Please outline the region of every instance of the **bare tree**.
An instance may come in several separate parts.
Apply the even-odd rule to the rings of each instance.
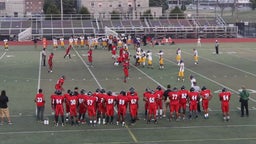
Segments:
[[[238,4],[237,1],[239,0],[234,0],[232,4],[231,3],[232,12],[232,16],[234,16],[234,12],[236,11],[238,7],[237,8]]]
[[[217,4],[221,11],[221,16],[223,16],[224,10],[226,8],[231,6],[231,3],[227,1],[221,1],[217,0]],[[233,0],[235,1],[237,0]]]

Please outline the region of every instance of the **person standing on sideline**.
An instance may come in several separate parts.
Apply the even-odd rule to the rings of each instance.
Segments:
[[[223,115],[223,120],[225,121],[229,121],[230,117],[229,112],[229,102],[231,97],[231,93],[229,90],[228,92],[226,88],[223,88],[221,93],[219,93],[219,98],[221,102],[221,106]]]
[[[219,54],[219,43],[217,39],[215,42],[215,46],[216,54]]]
[[[36,49],[37,48],[37,44],[38,40],[37,37],[34,37],[33,41],[34,43],[34,48]]]
[[[39,89],[37,94],[36,95],[35,100],[34,100],[36,104],[37,108],[37,114],[36,112],[37,120],[38,121],[43,121],[44,119],[44,115],[45,103],[44,94],[41,92],[43,92],[42,89]]]
[[[52,72],[53,66],[53,61],[54,53],[51,53],[49,56],[48,60],[48,64],[49,68],[48,73],[51,72]]]
[[[9,126],[10,125],[12,124],[9,113],[9,109],[7,104],[9,101],[8,96],[6,96],[6,91],[4,90],[1,91],[0,100],[0,111],[1,121],[0,125],[3,125],[4,121],[4,117],[6,117],[8,121]]]
[[[197,105],[197,109],[198,113],[201,113],[201,107],[200,103],[202,102],[202,98],[200,96],[198,99]],[[201,91],[200,87],[197,85],[197,82],[193,82],[193,87],[191,88],[194,88],[194,91],[200,93]]]
[[[209,108],[209,102],[213,96],[210,89],[208,89],[204,86],[203,86],[200,93],[200,97],[202,98],[202,107],[204,111],[204,118],[207,119],[209,118],[209,111],[208,106]]]
[[[190,75],[191,88],[192,87],[194,86],[194,82],[196,82],[196,78],[192,75]]]
[[[44,47],[41,53],[42,55],[42,60],[43,66],[46,66],[46,55],[47,57],[46,49]]]
[[[249,95],[250,95],[248,91],[246,90],[245,86],[242,86],[242,90],[239,94],[240,98],[240,100],[239,100],[241,104],[241,117],[244,117],[244,107],[246,111],[246,115],[248,118],[249,114],[248,105]]]
[[[168,83],[167,88],[164,92],[163,94],[164,98],[163,98],[165,106],[164,105],[163,112],[163,117],[165,118],[166,117],[167,109],[168,107],[169,109],[170,101],[169,96],[169,92],[173,91],[171,89],[171,85],[169,84]]]

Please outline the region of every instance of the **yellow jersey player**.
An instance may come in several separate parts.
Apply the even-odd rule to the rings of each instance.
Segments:
[[[8,39],[5,39],[3,40],[4,44],[4,48],[7,52],[8,50]]]
[[[141,49],[141,61],[140,61],[142,65],[142,67],[145,67],[146,63],[146,52]]]
[[[74,40],[72,36],[69,38],[69,45],[73,46],[73,42]]]
[[[160,50],[158,54],[159,56],[159,69],[164,69],[164,63],[163,54],[164,54],[162,50]]]
[[[60,44],[61,48],[64,48],[65,44],[64,41],[64,37],[61,37],[60,40]]]
[[[78,48],[78,37],[76,35],[73,40],[74,40],[74,47],[77,48]]]
[[[195,49],[193,49],[194,57],[195,64],[198,64],[198,53],[197,49],[193,48]]]
[[[153,69],[152,56],[152,52],[149,50],[148,50],[146,55],[147,59],[148,67],[149,68]]]
[[[181,49],[179,47],[176,52],[176,60],[178,65],[180,65],[181,57]]]
[[[178,81],[182,80],[184,83],[184,71],[185,69],[183,60],[181,60],[180,63],[179,67],[180,65],[179,69],[178,76]]]
[[[83,48],[85,44],[85,38],[82,34],[80,37],[80,48]]]
[[[119,48],[123,46],[123,43],[121,39],[119,39],[118,42],[118,44],[117,44]]]
[[[53,47],[55,51],[58,47],[58,45],[57,38],[53,38],[52,42],[53,40]]]

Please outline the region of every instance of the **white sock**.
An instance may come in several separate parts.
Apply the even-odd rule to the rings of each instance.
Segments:
[[[159,112],[162,117],[163,112],[162,108],[161,110],[160,108]]]

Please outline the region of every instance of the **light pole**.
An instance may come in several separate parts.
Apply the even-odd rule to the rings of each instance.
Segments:
[[[61,0],[61,20],[63,20],[63,0]]]

